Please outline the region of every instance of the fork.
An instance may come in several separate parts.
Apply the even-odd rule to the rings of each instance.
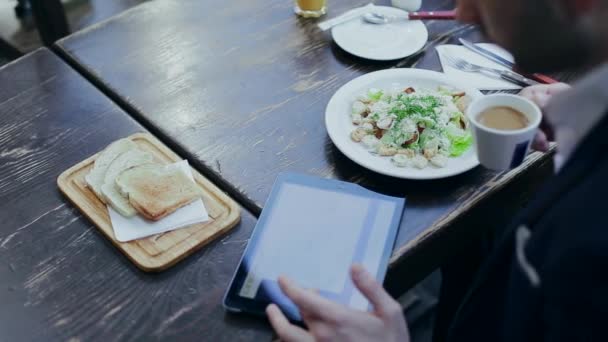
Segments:
[[[463,59],[451,56],[452,55],[443,54],[445,61],[452,67],[464,72],[476,73],[480,73],[493,76],[497,76],[505,80],[518,85],[523,86],[528,86],[538,84],[538,82],[529,79],[521,75],[511,71],[505,70],[501,70],[482,66],[474,64],[468,62]]]

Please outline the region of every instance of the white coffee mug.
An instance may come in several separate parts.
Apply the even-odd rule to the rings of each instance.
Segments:
[[[467,116],[471,124],[475,144],[479,161],[484,167],[494,170],[505,170],[514,168],[521,165],[537,132],[542,119],[541,109],[531,101],[520,96],[507,94],[494,94],[482,97],[474,101],[467,110]],[[529,125],[523,129],[515,130],[502,130],[490,128],[483,125],[479,122],[479,115],[486,110],[493,107],[510,107],[522,113],[527,117]]]

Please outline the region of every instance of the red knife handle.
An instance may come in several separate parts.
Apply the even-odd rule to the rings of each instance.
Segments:
[[[550,84],[559,83],[559,81],[552,78],[546,75],[536,73],[530,75],[530,78],[541,83],[546,84]]]
[[[455,9],[450,11],[429,11],[413,12],[409,13],[409,19],[414,20],[428,19],[435,20],[454,20],[456,16],[455,13]]]
[[[514,71],[524,75],[526,77],[533,80],[543,84],[551,84],[558,83],[561,82],[548,76],[543,74],[537,73],[530,74],[519,71],[517,67],[513,67]]]

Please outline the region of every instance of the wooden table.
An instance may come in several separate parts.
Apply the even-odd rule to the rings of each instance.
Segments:
[[[0,341],[68,340],[73,341],[163,340],[270,340],[271,332],[263,322],[245,317],[226,316],[221,305],[221,300],[256,221],[255,217],[243,209],[241,224],[230,234],[194,254],[171,269],[160,274],[146,274],[138,270],[93,227],[60,193],[56,184],[57,177],[64,170],[98,151],[112,141],[144,129],[66,64],[46,49],[41,49],[0,70]]]
[[[343,156],[331,143],[324,126],[325,105],[338,88],[355,77],[380,69],[421,65],[428,69],[441,70],[433,46],[456,39],[459,35],[479,41],[480,35],[473,27],[442,21],[427,21],[431,41],[420,54],[404,60],[391,62],[370,62],[346,54],[333,43],[329,34],[318,31],[314,20],[297,18],[292,11],[292,2],[284,0],[253,0],[239,3],[159,0],[141,5],[108,21],[68,37],[57,44],[58,52],[151,131],[175,143],[174,147],[192,160],[197,167],[217,174],[215,181],[222,184],[252,212],[258,215],[276,177],[281,171],[296,171],[355,182],[382,193],[407,197],[408,203],[387,283],[393,293],[399,293],[421,279],[459,249],[466,248],[467,234],[489,228],[475,223],[499,213],[506,219],[521,206],[527,195],[550,171],[549,155],[534,154],[525,167],[509,173],[497,174],[480,168],[460,176],[438,181],[405,181],[377,175],[358,166]],[[334,0],[329,2],[330,16],[369,1]],[[454,1],[430,0],[424,2],[424,10],[453,9]],[[499,191],[508,185],[509,191]]]

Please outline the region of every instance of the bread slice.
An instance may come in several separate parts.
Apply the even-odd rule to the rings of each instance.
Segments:
[[[144,217],[150,220],[157,221],[167,216],[182,207],[201,197],[202,194],[194,182],[179,168],[154,165],[142,165],[127,170],[121,173],[116,179],[116,183],[121,193],[128,195],[129,203]]]
[[[116,158],[121,154],[129,150],[137,148],[137,145],[132,141],[128,139],[120,139],[106,147],[98,156],[95,161],[93,168],[85,178],[87,185],[96,195],[100,200],[104,201],[101,188],[104,184],[105,174],[109,166],[115,158]]]
[[[131,149],[121,154],[111,163],[106,171],[104,178],[104,183],[101,188],[102,192],[102,199],[122,215],[126,217],[133,217],[137,212],[129,203],[128,199],[120,194],[116,185],[116,179],[121,172],[133,167],[153,163],[154,159],[152,155],[137,149]]]

